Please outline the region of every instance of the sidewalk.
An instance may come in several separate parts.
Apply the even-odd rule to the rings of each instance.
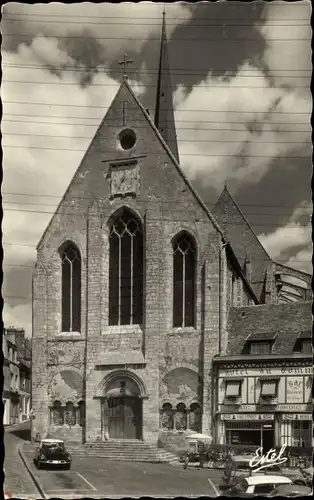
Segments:
[[[4,431],[10,431],[14,429],[20,427],[18,426],[23,426],[25,424],[29,424],[30,422],[30,420],[28,419],[21,422],[20,422],[16,424],[4,425]]]
[[[33,481],[40,494],[42,499],[46,499],[47,497],[44,492],[44,488],[35,472],[35,468],[33,462],[33,458],[36,446],[30,442],[27,442],[20,445],[18,450],[20,457]]]
[[[25,423],[12,426],[6,428],[4,434],[5,455],[4,459],[5,479],[4,489],[7,494],[13,496],[10,498],[18,498],[33,499],[40,498],[40,494],[29,473],[27,468],[23,462],[19,453],[19,448],[25,441],[25,434],[28,430],[24,428],[29,424]]]

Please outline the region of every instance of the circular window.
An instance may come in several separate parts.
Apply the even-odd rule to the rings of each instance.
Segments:
[[[136,140],[136,135],[133,130],[127,129],[120,132],[119,137],[120,144],[122,148],[122,149],[127,150],[131,149],[135,144]]]

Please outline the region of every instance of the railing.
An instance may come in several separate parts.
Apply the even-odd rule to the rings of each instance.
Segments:
[[[211,445],[211,454],[213,462],[225,462],[228,457],[236,455],[244,455],[251,456],[255,455],[257,448],[256,446],[246,445]],[[291,447],[293,446],[285,448],[285,455],[288,459],[284,466],[290,468],[309,468],[312,464],[312,448],[298,447]],[[282,447],[274,447],[275,448],[277,455]]]

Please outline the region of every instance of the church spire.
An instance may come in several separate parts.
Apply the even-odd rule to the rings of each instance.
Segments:
[[[165,11],[163,11],[163,16],[161,42],[161,44],[157,88],[157,93],[155,111],[155,124],[172,153],[179,162],[178,148],[177,143],[172,95],[172,90],[168,51],[168,46],[166,32],[166,28]]]

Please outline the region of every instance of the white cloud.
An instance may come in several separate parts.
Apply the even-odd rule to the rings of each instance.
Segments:
[[[102,47],[107,61],[118,60],[123,52],[131,49],[139,52],[149,37],[159,39],[162,4],[143,2],[138,4],[123,4],[127,9],[115,4],[76,4],[73,17],[73,5],[53,4],[46,5],[8,4],[2,9],[6,17],[12,17],[14,11],[20,14],[36,14],[35,22],[27,22],[28,16],[13,16],[24,20],[22,32],[30,34],[33,38],[31,45],[20,44],[15,54],[2,50],[3,66],[2,98],[4,102],[4,115],[2,123],[4,162],[4,217],[3,221],[5,266],[23,265],[28,266],[35,262],[35,247],[76,169],[87,147],[116,92],[120,83],[109,76],[106,65],[98,66],[98,73],[93,76],[93,85],[83,88],[79,86],[79,71],[63,71],[60,77],[37,67],[49,64],[71,68],[76,64],[66,51],[66,44],[57,44],[58,37],[82,36],[83,30],[88,29]],[[189,93],[181,86],[175,94],[176,117],[183,125],[178,131],[180,154],[184,167],[191,178],[201,173],[207,182],[219,190],[226,179],[234,179],[235,188],[241,184],[258,182],[271,166],[272,159],[279,155],[288,155],[293,147],[292,142],[309,140],[309,133],[300,131],[307,127],[295,125],[291,111],[310,113],[310,97],[295,87],[289,90],[277,87],[285,82],[276,80],[277,88],[273,88],[260,70],[246,62],[229,82],[220,80],[210,75]],[[304,245],[304,251],[297,245],[295,258],[308,258],[309,232],[296,220],[296,231],[289,233],[290,229],[268,238],[268,244],[279,257],[287,244],[286,237],[299,239]],[[29,301],[7,300],[5,296],[4,316],[5,324],[26,327],[30,333],[31,306]],[[176,26],[186,23],[192,16],[188,5],[176,3],[166,5],[168,33],[169,38]],[[280,53],[280,61],[276,60],[276,45],[269,46],[265,55],[271,70],[280,67],[301,68],[300,53],[284,62],[285,53]],[[129,81],[137,94],[141,96],[148,81],[147,68],[143,64],[144,78]],[[6,281],[10,283],[10,292],[15,287],[17,297],[22,293],[19,281],[14,273],[15,284],[10,282],[10,267],[5,267]],[[285,125],[278,126],[276,113],[269,110],[277,100],[277,111],[285,111]],[[234,157],[245,147],[245,154],[252,156],[242,167]],[[259,135],[247,130],[247,125],[255,120]],[[10,192],[35,193],[35,196],[8,196]],[[63,20],[48,16],[52,14],[60,14]],[[272,143],[279,140],[290,143],[281,145]],[[39,20],[39,13],[43,19],[57,22],[44,22]],[[310,65],[307,55],[302,64]],[[30,83],[12,83],[13,79]],[[51,106],[41,106],[35,103],[51,104]],[[66,153],[57,148],[72,150]],[[36,149],[32,147],[44,147],[49,149]],[[265,150],[271,158],[264,157]],[[256,78],[249,78],[253,71]],[[33,81],[44,82],[37,85]],[[7,102],[17,101],[16,105]]]
[[[94,3],[86,2],[69,5],[58,3],[51,3],[47,5],[40,4],[32,5],[12,3],[4,7],[4,12],[8,18],[14,13],[16,18],[20,18],[27,22],[29,14],[37,15],[29,23],[24,25],[23,32],[32,34],[37,33],[43,33],[48,36],[65,37],[78,36],[77,32],[88,31],[98,40],[105,54],[110,60],[121,57],[121,53],[130,49],[140,52],[143,46],[149,37],[160,38],[163,3],[145,2],[136,3],[126,2],[122,5],[111,3]],[[191,11],[187,5],[178,2],[171,5],[167,3],[167,30],[170,37],[176,26],[186,23],[191,17]]]
[[[303,202],[300,206],[295,209],[286,226],[277,228],[274,232],[267,234],[262,234],[258,236],[262,244],[271,257],[276,261],[277,260],[291,267],[302,270],[312,274],[312,246],[311,237],[312,229],[310,220],[307,225],[302,225],[298,220],[298,218],[304,217],[304,213],[310,214],[311,208],[307,202]],[[289,257],[286,256],[289,252]]]
[[[10,304],[6,302],[3,312],[3,322],[6,327],[13,326],[19,328],[25,328],[26,336],[31,337],[32,329],[32,312],[30,303],[14,305],[15,304]]]
[[[267,41],[267,47],[264,53],[264,60],[270,70],[270,74],[274,78],[277,85],[290,85],[302,92],[311,93],[309,88],[311,75],[311,47],[310,43],[312,32],[310,23],[311,9],[311,2],[307,1],[302,1],[298,2],[270,2],[265,5],[266,20],[266,24],[259,29]]]
[[[304,148],[305,154],[311,150],[304,144],[310,140],[310,128],[305,124],[296,126],[293,111],[309,113],[309,100],[295,91],[271,86],[270,82],[261,71],[248,63],[244,63],[235,77],[227,81],[215,78],[211,74],[188,93],[182,86],[175,92],[176,120],[190,123],[177,129],[181,164],[191,179],[201,175],[206,182],[220,191],[226,180],[233,180],[233,191],[245,184],[257,184],[271,167],[274,159],[287,156],[297,147]],[[242,154],[247,158],[236,158]],[[252,79],[252,71],[257,78]],[[278,115],[282,124],[278,125]],[[283,112],[287,114],[276,114]]]

